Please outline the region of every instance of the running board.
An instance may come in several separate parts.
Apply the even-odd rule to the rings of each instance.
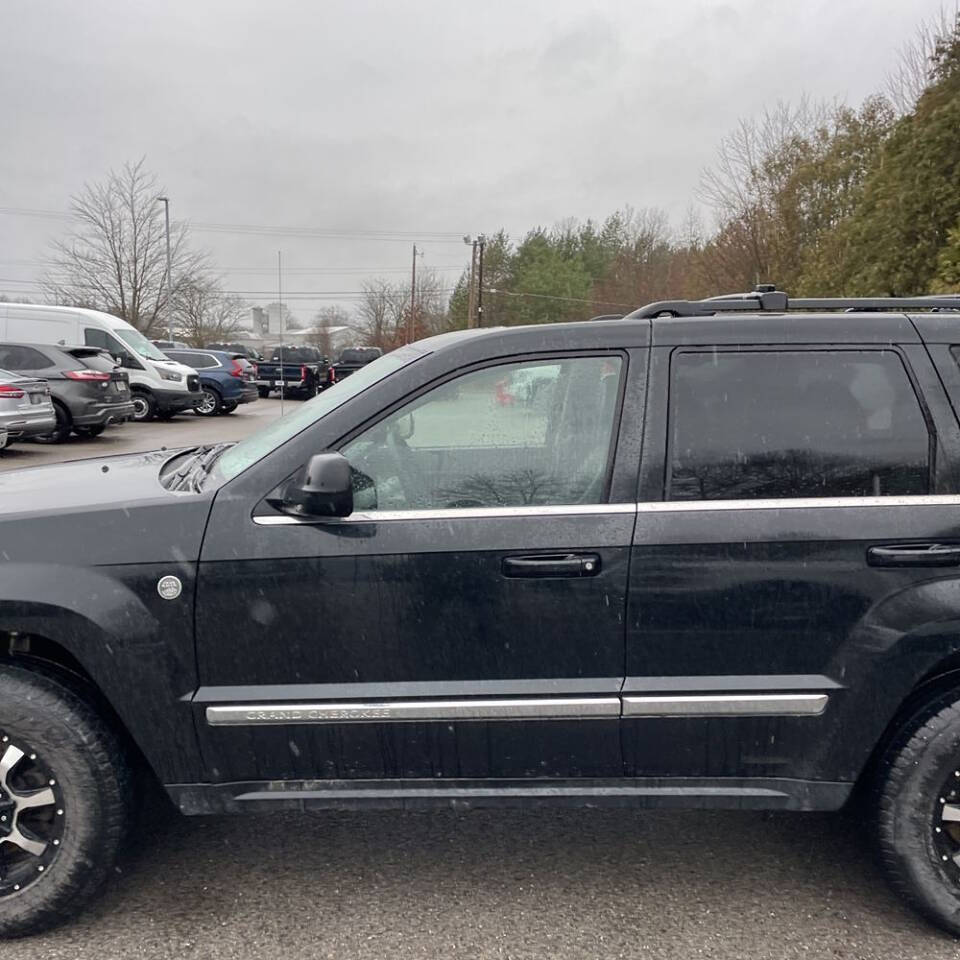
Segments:
[[[852,789],[853,783],[773,778],[740,779],[736,778],[696,779],[621,778],[605,780],[506,781],[362,780],[237,782],[222,784],[174,784],[165,786],[172,799],[184,814],[240,813],[282,809],[302,810],[471,808],[490,807],[545,807],[549,806],[732,809],[835,810],[843,806]]]

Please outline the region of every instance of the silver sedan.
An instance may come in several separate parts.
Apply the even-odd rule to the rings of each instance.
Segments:
[[[50,432],[56,426],[56,417],[48,386],[45,380],[23,377],[18,374],[0,369],[0,450],[10,442]]]

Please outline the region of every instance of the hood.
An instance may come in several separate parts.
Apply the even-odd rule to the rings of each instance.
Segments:
[[[5,560],[21,560],[121,564],[196,559],[214,491],[198,493],[172,493],[159,483],[160,468],[173,454],[170,450],[153,452],[54,464],[0,473],[0,567]]]
[[[161,360],[151,360],[148,361],[155,366],[174,371],[178,371],[185,376],[195,374],[197,371],[193,368],[174,360],[169,359]]]

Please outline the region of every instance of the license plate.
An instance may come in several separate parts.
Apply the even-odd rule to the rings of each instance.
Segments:
[[[126,383],[122,382],[115,382],[114,387],[115,391],[119,393],[126,393],[128,388]]]
[[[278,387],[282,387],[286,385],[286,381],[274,381],[274,386]]]
[[[30,393],[30,403],[33,405],[38,405],[44,402],[45,398],[44,394],[40,393]]]

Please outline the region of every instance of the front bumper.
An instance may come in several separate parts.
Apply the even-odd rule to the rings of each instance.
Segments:
[[[56,416],[52,405],[37,411],[26,410],[0,414],[0,431],[6,431],[9,442],[48,433],[56,427]]]
[[[204,399],[203,391],[173,391],[155,389],[153,393],[160,411],[165,412],[177,412],[191,410],[197,407]]]

